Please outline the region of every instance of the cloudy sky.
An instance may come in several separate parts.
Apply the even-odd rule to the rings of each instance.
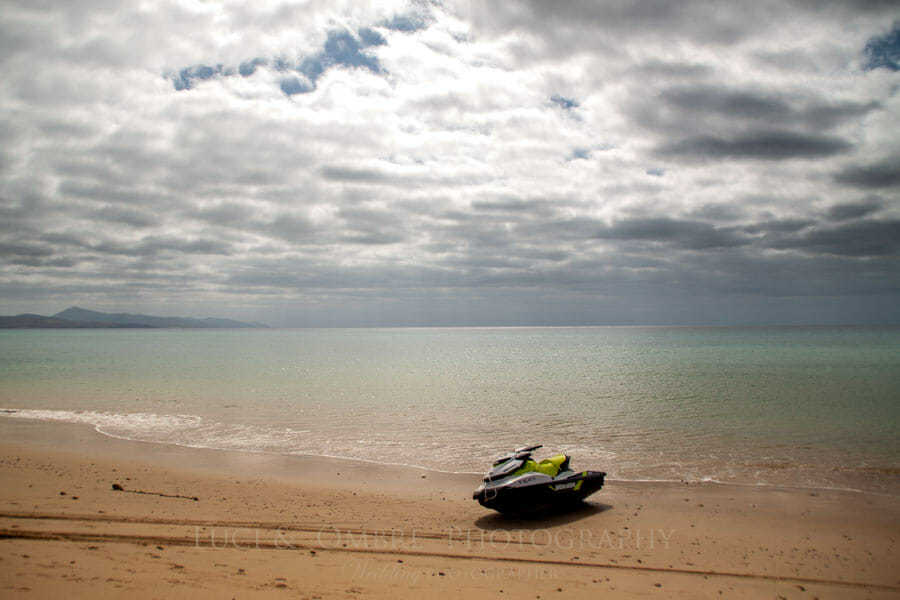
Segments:
[[[900,322],[900,9],[890,1],[618,2],[399,2],[158,0],[149,2],[0,0],[0,314],[53,313],[73,304],[101,310],[256,319],[275,325],[671,324]]]

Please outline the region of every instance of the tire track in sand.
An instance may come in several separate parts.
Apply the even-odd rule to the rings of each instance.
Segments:
[[[340,552],[375,555],[389,555],[471,561],[526,564],[536,566],[556,566],[710,577],[834,586],[838,587],[900,592],[900,586],[876,583],[793,576],[779,576],[760,573],[750,573],[611,563],[578,561],[439,551],[414,550],[400,548],[338,547],[329,545],[279,540],[262,540],[258,538],[246,545],[263,550]],[[28,521],[63,521],[92,523],[158,525],[197,527],[228,527],[236,529],[257,529],[274,532],[287,531],[318,533],[332,529],[336,531],[351,531],[330,526],[298,524],[284,525],[259,522],[190,520],[102,515],[76,515],[37,513],[0,513],[0,518]],[[101,532],[77,532],[58,530],[33,530],[0,528],[0,540],[24,540],[56,542],[153,544],[214,549],[222,549],[199,535],[189,536],[154,535]],[[453,540],[446,533],[416,531],[413,535],[400,532],[355,529],[359,534],[391,536],[395,539]]]

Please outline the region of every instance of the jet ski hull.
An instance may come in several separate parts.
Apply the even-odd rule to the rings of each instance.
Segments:
[[[530,473],[509,479],[494,482],[486,481],[473,493],[473,498],[485,507],[502,513],[517,514],[526,514],[569,505],[579,502],[601,489],[604,483],[605,473],[597,471],[585,471],[566,474],[554,478],[544,475]]]

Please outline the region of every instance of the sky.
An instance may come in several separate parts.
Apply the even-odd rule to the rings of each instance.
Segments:
[[[900,323],[900,10],[895,2],[743,1],[400,2],[159,0],[155,2],[0,0],[0,314],[52,314],[72,305],[99,310],[259,320],[274,326],[753,324]]]

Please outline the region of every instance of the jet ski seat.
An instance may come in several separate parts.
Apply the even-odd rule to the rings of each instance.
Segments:
[[[570,457],[565,455],[557,455],[549,458],[544,459],[539,462],[529,459],[523,467],[518,471],[521,473],[533,471],[545,474],[555,478],[561,471],[568,471]]]

